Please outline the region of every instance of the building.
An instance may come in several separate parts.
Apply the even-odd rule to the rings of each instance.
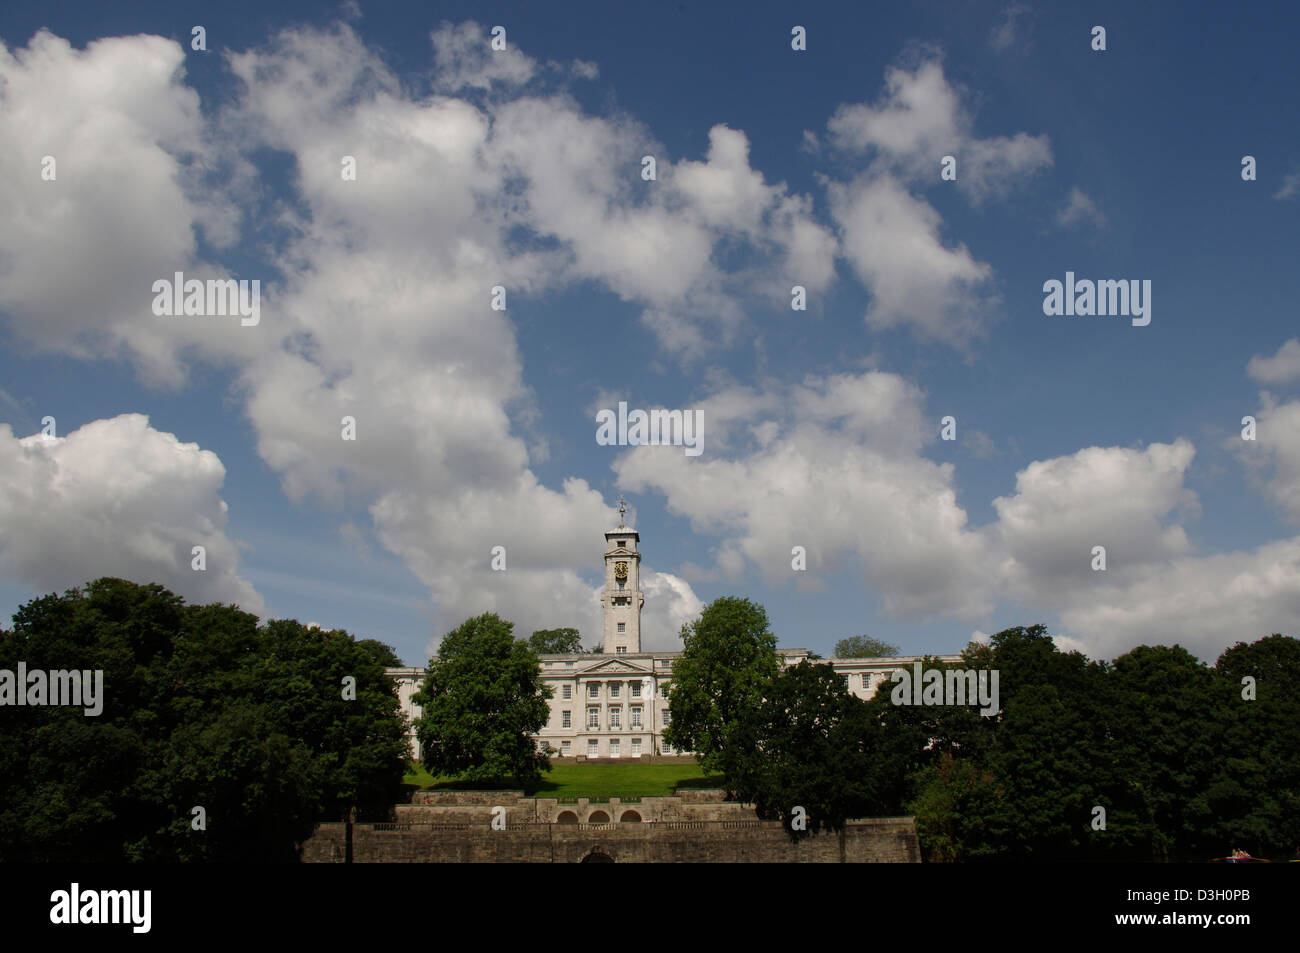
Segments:
[[[537,737],[538,745],[548,745],[559,758],[631,758],[682,754],[663,743],[662,732],[669,719],[667,696],[674,660],[682,653],[674,651],[642,652],[641,613],[645,600],[640,585],[639,532],[625,525],[626,504],[620,500],[620,526],[605,532],[605,584],[600,598],[603,609],[603,653],[540,656],[542,682],[552,689],[550,718]],[[897,671],[911,667],[917,656],[886,658],[826,660],[845,677],[848,689],[861,698],[868,698]],[[388,668],[387,672],[397,683],[402,710],[411,724],[421,713],[411,700],[425,672],[419,667]],[[789,666],[809,657],[807,649],[779,649]],[[409,729],[413,754],[420,756],[413,728]],[[959,655],[939,656],[950,664],[959,661]]]

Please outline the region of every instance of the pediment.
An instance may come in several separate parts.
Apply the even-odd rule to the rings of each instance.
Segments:
[[[650,667],[644,664],[638,664],[616,658],[610,658],[592,665],[581,670],[581,674],[632,674],[645,676],[652,674]]]

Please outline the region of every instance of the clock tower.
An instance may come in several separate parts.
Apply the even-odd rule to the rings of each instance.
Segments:
[[[619,527],[605,533],[607,543],[605,555],[605,584],[601,598],[604,615],[603,649],[606,654],[634,654],[641,652],[640,619],[644,598],[641,592],[639,567],[641,555],[638,551],[639,533],[625,525],[626,501],[620,498],[619,512],[620,522]]]

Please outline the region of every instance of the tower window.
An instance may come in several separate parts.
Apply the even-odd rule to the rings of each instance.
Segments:
[[[617,625],[617,631],[621,633],[626,631],[626,623],[620,621]]]

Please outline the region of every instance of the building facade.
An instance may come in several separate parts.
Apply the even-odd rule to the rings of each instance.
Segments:
[[[605,533],[605,584],[600,597],[603,610],[603,653],[540,656],[541,681],[551,689],[549,720],[536,737],[539,746],[547,746],[559,758],[632,758],[685,754],[666,745],[661,735],[669,720],[667,692],[678,651],[642,652],[640,618],[645,599],[640,587],[640,535],[620,518],[620,525]],[[858,697],[868,698],[897,671],[909,669],[918,656],[886,658],[825,660],[846,679],[847,688]],[[387,673],[397,684],[402,711],[411,726],[421,713],[411,700],[425,673],[420,667],[388,668]],[[778,649],[787,665],[797,664],[810,656],[807,649]],[[412,726],[410,736],[414,757],[422,756]],[[958,662],[959,655],[939,656],[945,662]],[[625,516],[625,504],[620,500],[620,517]]]

